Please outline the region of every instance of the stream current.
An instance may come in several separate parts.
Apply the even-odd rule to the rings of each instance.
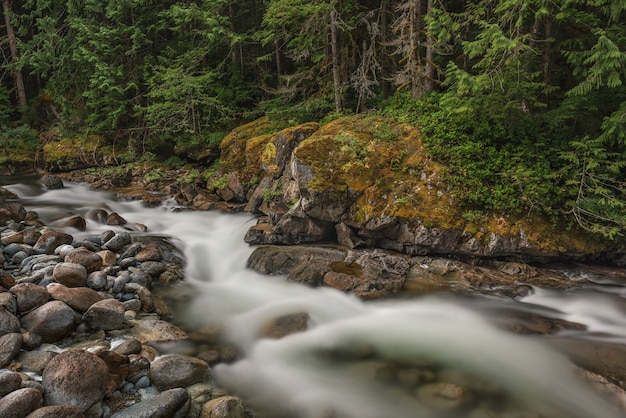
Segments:
[[[626,282],[599,275],[590,284],[566,291],[535,288],[528,296],[517,299],[439,294],[366,302],[330,288],[312,288],[288,282],[281,276],[263,276],[245,267],[253,248],[243,242],[244,233],[255,221],[251,215],[175,210],[173,203],[150,209],[135,201],[117,201],[113,193],[89,190],[88,185],[68,183],[60,190],[46,190],[31,178],[0,178],[0,185],[20,196],[19,203],[37,212],[45,225],[72,214],[86,215],[99,207],[118,213],[131,223],[146,225],[148,234],[168,237],[186,256],[186,280],[194,295],[177,314],[191,327],[214,325],[225,327],[227,338],[241,350],[239,361],[214,366],[211,373],[220,385],[239,395],[264,417],[352,417],[356,418],[453,417],[550,417],[611,418],[623,415],[605,395],[599,395],[576,371],[562,348],[580,341],[621,346],[626,345]],[[548,337],[516,335],[499,326],[504,312],[535,314],[583,325]],[[260,329],[271,319],[300,312],[309,314],[307,330],[278,339],[260,338]],[[87,231],[67,230],[76,237],[113,228],[88,220]],[[571,269],[571,276],[587,274]],[[626,358],[616,360],[624,367]]]

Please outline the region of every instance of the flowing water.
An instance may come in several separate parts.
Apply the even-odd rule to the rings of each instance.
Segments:
[[[17,194],[27,209],[37,211],[45,224],[74,213],[85,216],[98,207],[119,213],[131,223],[146,225],[149,233],[167,236],[185,252],[187,281],[194,290],[194,297],[179,314],[192,327],[215,324],[225,327],[227,338],[241,350],[241,360],[213,367],[213,374],[219,384],[239,394],[265,417],[352,417],[356,418],[415,417],[552,417],[609,418],[622,416],[612,402],[597,394],[578,376],[567,357],[557,348],[581,341],[621,346],[626,343],[626,282],[599,275],[592,280],[595,284],[568,291],[537,289],[520,300],[479,296],[435,295],[369,302],[365,302],[330,288],[311,288],[287,282],[283,276],[262,276],[246,268],[246,261],[253,249],[243,242],[243,235],[255,220],[249,215],[228,215],[215,212],[174,211],[172,205],[148,209],[138,202],[116,201],[111,193],[91,191],[85,184],[68,184],[61,190],[44,190],[32,179],[0,178],[0,184]],[[507,313],[526,313],[575,322],[584,326],[562,332],[555,337],[520,336],[507,331],[501,324]],[[270,319],[297,312],[309,313],[308,330],[278,339],[260,338],[260,331]],[[111,228],[89,220],[87,234]],[[561,345],[551,344],[554,337]],[[626,359],[616,360],[624,366]]]

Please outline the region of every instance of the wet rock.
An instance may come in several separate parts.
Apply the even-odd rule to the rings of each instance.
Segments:
[[[0,307],[0,336],[5,334],[10,333],[20,332],[20,322],[17,317],[2,307]]]
[[[97,251],[98,257],[99,255],[102,260],[102,265],[105,266],[112,266],[116,264],[117,262],[117,258],[114,252],[107,250]]]
[[[26,418],[85,418],[85,414],[78,408],[72,406],[66,405],[54,405],[50,406],[46,406],[37,409],[27,416]]]
[[[68,287],[82,287],[86,286],[87,277],[88,275],[87,270],[83,265],[75,263],[66,262],[62,262],[57,264],[54,268],[52,277],[54,281]]]
[[[125,322],[124,311],[124,307],[123,303],[115,299],[105,299],[93,304],[84,314],[82,320],[93,329],[106,330],[116,330],[123,327]]]
[[[23,329],[38,334],[42,337],[42,342],[56,342],[68,336],[73,330],[75,322],[75,311],[62,301],[51,301],[39,307],[22,317],[20,321]]]
[[[64,261],[68,263],[73,263],[82,265],[87,271],[89,273],[100,269],[103,264],[103,260],[98,254],[91,251],[85,248],[78,248],[71,252],[65,257]]]
[[[425,405],[429,408],[441,413],[452,413],[454,411],[466,406],[472,401],[472,397],[471,393],[461,386],[451,383],[441,382],[422,385],[415,390],[416,397]]]
[[[20,222],[24,220],[26,215],[26,209],[22,205],[15,203],[9,203],[0,205],[0,225],[4,225],[9,221]]]
[[[114,383],[114,385],[111,389],[119,386],[126,378],[128,376],[130,360],[127,356],[116,352],[104,349],[100,349],[94,353],[103,360],[107,366]]]
[[[86,282],[86,286],[92,289],[97,290],[101,290],[105,288],[107,284],[107,274],[103,271],[94,271],[87,276]]]
[[[131,335],[139,340],[143,343],[150,342],[156,342],[175,341],[187,339],[188,335],[183,330],[168,322],[161,320],[155,320],[149,319],[147,320],[142,320],[132,321],[133,328],[131,330]]]
[[[79,231],[85,231],[87,225],[86,221],[82,216],[78,215],[72,215],[72,216],[60,220],[54,223],[54,226],[64,228],[73,228]]]
[[[61,245],[66,244],[70,244],[73,242],[73,238],[71,235],[61,232],[56,231],[49,229],[45,229],[33,248],[33,251],[37,254],[46,254],[50,255],[54,253],[55,249]]]
[[[153,246],[147,246],[135,254],[135,258],[140,262],[151,261],[156,261],[158,262],[163,260],[163,255],[161,251],[157,247]]]
[[[0,308],[4,308],[6,310],[10,313],[14,315],[17,313],[17,304],[15,296],[11,293],[7,292],[2,292],[0,295]]]
[[[151,363],[149,376],[151,380],[159,390],[165,390],[178,387],[185,387],[205,380],[208,376],[209,367],[207,363],[194,357],[173,354],[160,357],[156,359]]]
[[[185,390],[181,388],[174,388],[163,392],[151,398],[147,399],[128,408],[112,415],[111,418],[168,418],[176,416],[184,416],[187,412],[189,408],[189,396]]]
[[[41,184],[49,190],[60,189],[64,188],[64,186],[62,178],[58,176],[54,175],[47,175],[41,178]]]
[[[290,334],[306,331],[309,318],[308,312],[300,312],[282,316],[274,319],[265,324],[262,328],[261,335],[267,338],[278,339]]]
[[[6,246],[13,243],[26,244],[31,246],[35,245],[38,240],[41,236],[41,233],[35,230],[30,229],[18,232],[5,236],[0,239],[0,245]]]
[[[46,289],[38,285],[31,283],[21,283],[12,287],[9,292],[16,296],[17,311],[20,313],[25,313],[33,309],[43,305],[48,301],[49,295]]]
[[[77,311],[81,312],[85,312],[94,304],[102,300],[104,297],[94,290],[86,287],[79,287],[71,288],[58,283],[53,283],[47,286],[49,295],[55,300],[61,301]]]
[[[42,395],[40,391],[32,388],[23,388],[12,392],[0,399],[0,416],[4,418],[24,418],[32,411],[38,408],[42,402]]]
[[[110,213],[106,218],[105,223],[108,225],[119,225],[117,226],[125,225],[127,222],[124,218],[117,213]]]
[[[38,334],[23,330],[22,332],[23,348],[26,350],[32,350],[38,347],[42,344],[42,337]]]
[[[19,355],[17,360],[22,366],[21,370],[25,372],[32,372],[41,375],[45,367],[48,363],[53,358],[58,354],[56,351],[40,350],[33,351],[27,351],[23,352]]]
[[[44,390],[45,405],[69,405],[77,407],[83,412],[88,411],[101,402],[106,392],[106,384],[109,377],[109,371],[104,361],[94,354],[80,350],[70,350],[59,354],[50,361],[45,368],[42,375],[42,383]]]
[[[113,348],[111,350],[120,354],[125,355],[136,354],[140,352],[142,347],[141,343],[138,339],[130,338],[125,340],[121,343]]]
[[[1,398],[9,393],[14,391],[20,388],[22,384],[22,378],[19,373],[11,372],[0,372],[0,398]]]
[[[131,240],[131,235],[127,232],[122,232],[115,235],[107,241],[102,240],[106,243],[103,244],[103,249],[107,249],[116,252],[120,251],[124,246],[130,244],[132,239]]]
[[[156,278],[167,270],[167,266],[164,262],[151,261],[147,261],[140,264],[140,269],[147,273],[151,276]]]
[[[15,285],[16,282],[14,276],[7,272],[3,270],[0,270],[0,286],[6,289],[10,289],[11,287]]]
[[[0,336],[0,368],[6,367],[19,353],[22,347],[22,337],[21,333],[9,333]]]
[[[17,264],[22,263],[15,260],[15,255],[19,253],[23,253],[27,255],[27,256],[31,254],[32,250],[31,246],[25,244],[17,243],[12,243],[7,245],[3,249],[3,253],[7,256],[13,258],[14,263]]]
[[[203,405],[200,417],[203,418],[244,418],[245,414],[243,405],[240,399],[232,396],[224,396],[211,400]]]

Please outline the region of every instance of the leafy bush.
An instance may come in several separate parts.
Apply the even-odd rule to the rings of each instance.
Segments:
[[[492,97],[467,100],[450,100],[442,94],[433,94],[427,97],[415,100],[405,95],[396,95],[385,104],[384,113],[395,117],[399,120],[417,126],[422,132],[425,145],[434,159],[448,165],[444,173],[446,181],[461,205],[470,209],[474,208],[505,213],[520,213],[532,210],[540,210],[548,214],[561,204],[565,196],[555,177],[547,181],[563,164],[558,153],[560,142],[557,137],[548,140],[540,128],[541,121],[539,116],[526,114],[522,111],[499,102]]]
[[[32,129],[27,125],[21,125],[23,126],[14,127],[4,126],[0,128],[0,146],[3,148],[17,148],[25,150],[35,150],[40,144],[38,136],[36,131]]]

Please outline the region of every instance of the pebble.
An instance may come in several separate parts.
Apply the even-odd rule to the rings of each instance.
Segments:
[[[180,259],[151,244],[134,243],[130,232],[109,230],[74,241],[72,235],[43,226],[35,212],[26,212],[19,204],[4,211],[18,221],[7,224],[0,237],[0,343],[0,377],[0,417],[40,418],[183,417],[189,414],[198,417],[204,403],[210,401],[213,391],[208,382],[209,366],[204,360],[178,354],[164,355],[145,343],[189,340],[188,334],[162,318],[169,314],[162,299],[152,294],[151,287],[166,272],[177,281],[184,278],[181,267],[167,264]],[[58,222],[82,230],[86,220],[79,216],[69,216]],[[193,401],[185,387],[203,385],[208,387],[205,395]],[[121,391],[141,401],[134,404],[128,399],[123,407],[111,404],[115,393],[122,397]],[[92,215],[87,219],[103,223],[104,215]],[[113,215],[118,224],[126,221]],[[123,339],[117,344],[113,343],[118,337]]]

